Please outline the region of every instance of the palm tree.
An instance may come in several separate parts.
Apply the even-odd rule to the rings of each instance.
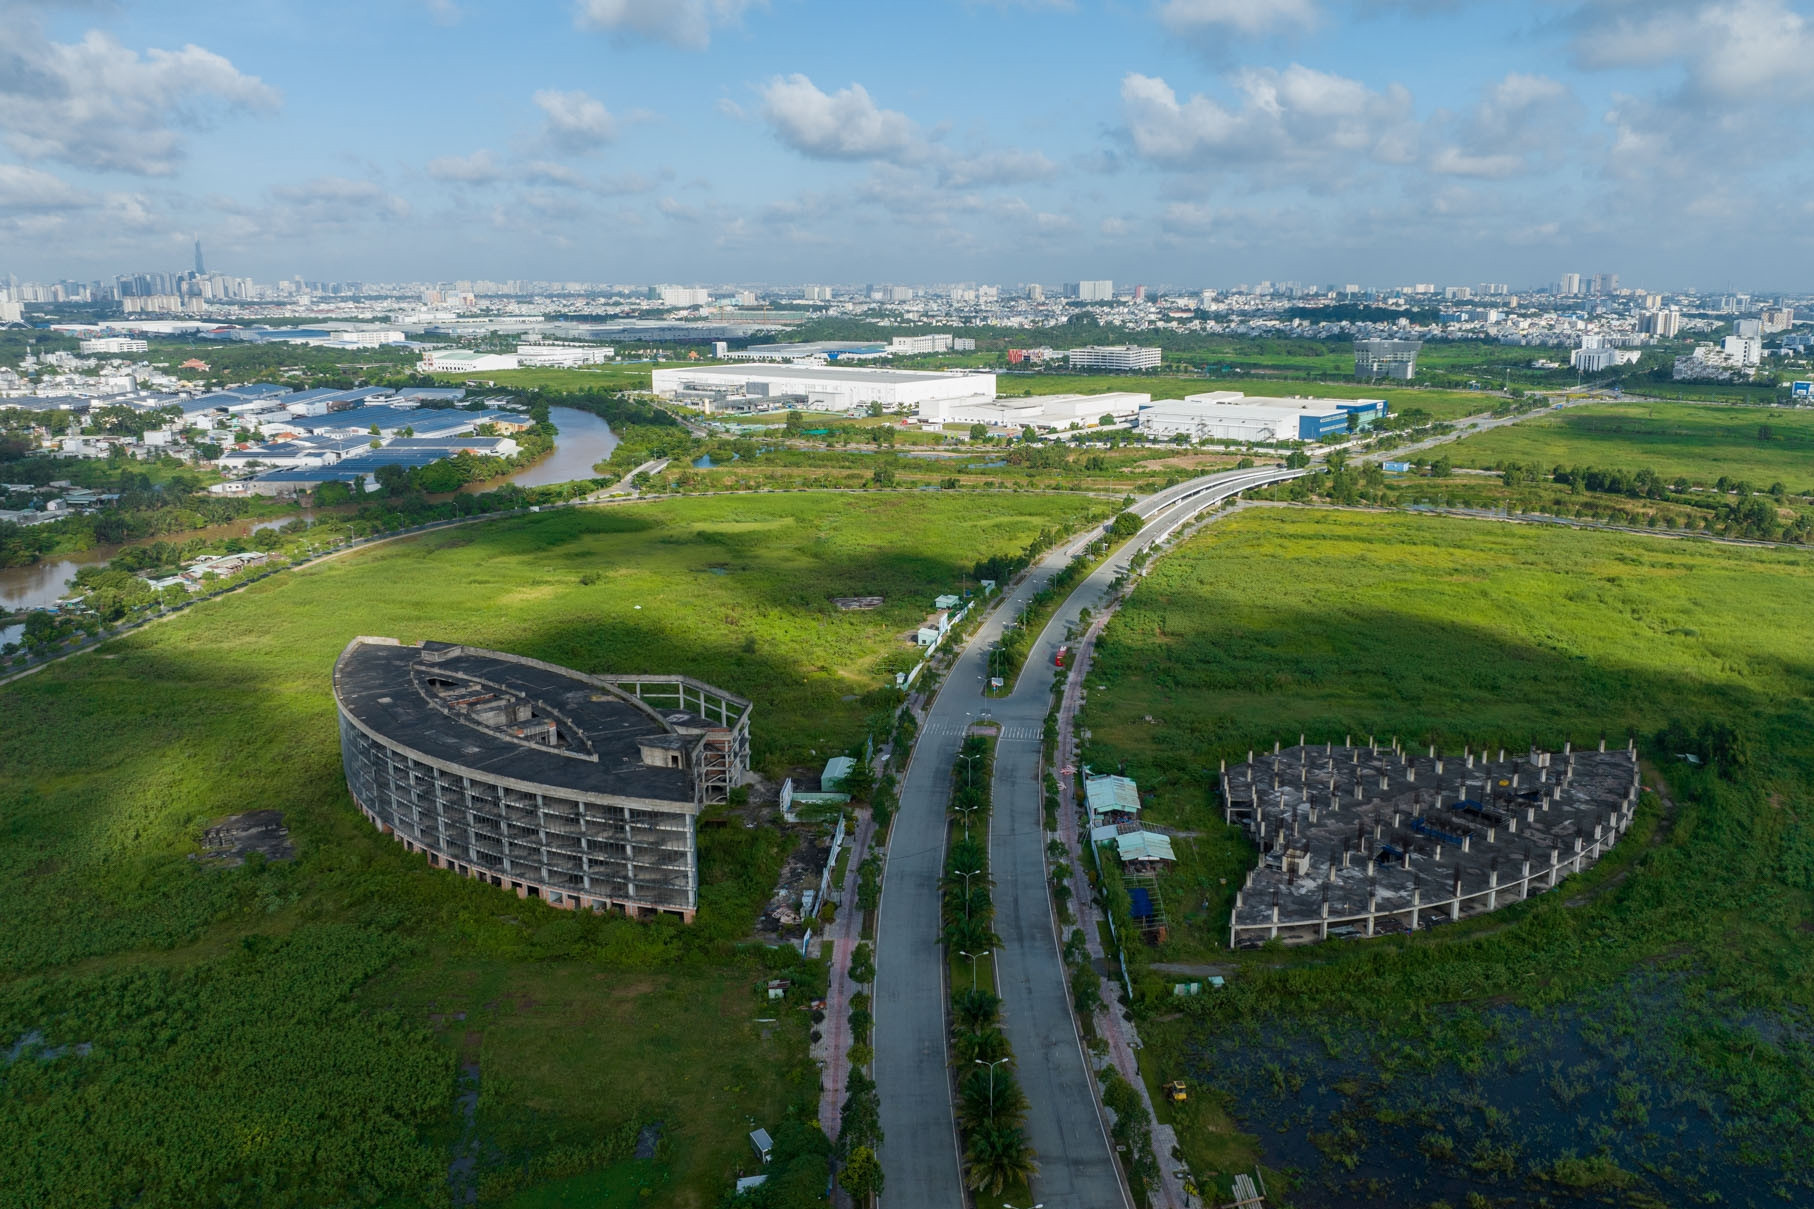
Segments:
[[[965,1130],[970,1131],[997,1124],[1018,1125],[1024,1121],[1029,1105],[1026,1097],[1011,1073],[1005,1070],[988,1070],[974,1067],[959,1086],[958,1118]]]
[[[958,993],[953,1002],[953,1013],[960,1027],[973,1030],[995,1025],[999,1017],[1001,1001],[999,997],[978,987]]]
[[[1028,1183],[1037,1170],[1036,1153],[1027,1143],[1024,1133],[1019,1126],[1003,1123],[982,1126],[971,1131],[966,1155],[967,1165],[967,1185],[970,1189],[998,1195],[1006,1185]]]
[[[961,1067],[969,1067],[978,1061],[991,1062],[1009,1055],[1010,1049],[1004,1034],[997,1028],[992,1026],[976,1029],[960,1029],[953,1036],[953,1061]]]
[[[998,939],[988,925],[980,919],[959,917],[949,922],[944,930],[944,941],[952,952],[978,952],[991,949],[998,943]]]

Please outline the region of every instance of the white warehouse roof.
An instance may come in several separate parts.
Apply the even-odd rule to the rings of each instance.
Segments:
[[[748,365],[663,368],[652,372],[652,390],[670,398],[683,392],[738,393],[761,397],[804,396],[811,405],[841,410],[875,402],[886,407],[914,407],[930,400],[981,395],[992,398],[997,387],[994,373],[954,373],[808,365]]]

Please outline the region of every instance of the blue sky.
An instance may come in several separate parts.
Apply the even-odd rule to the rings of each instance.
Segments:
[[[557,278],[623,282],[1058,282],[1087,276],[1190,286],[1257,280],[1543,284],[1566,271],[1614,271],[1643,286],[1806,290],[1814,253],[1814,160],[1804,119],[1814,98],[1814,19],[1805,0],[1016,0],[546,0],[244,1],[0,0],[0,269],[28,279],[187,267],[189,238],[201,234],[213,269],[252,275],[366,279]]]

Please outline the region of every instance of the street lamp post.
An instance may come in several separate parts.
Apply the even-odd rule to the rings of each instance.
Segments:
[[[966,789],[972,788],[972,770],[973,762],[978,756],[974,754],[969,754],[959,753],[957,758],[965,762],[966,772]]]
[[[967,957],[971,960],[972,966],[972,978],[971,989],[975,989],[977,982],[977,968],[976,964],[979,957],[989,955],[990,950],[982,950],[976,953],[971,953],[967,951],[960,951],[959,955]]]
[[[964,806],[954,804],[954,808],[962,814],[965,819],[966,836],[966,840],[970,839],[971,817],[978,808],[976,805]]]
[[[979,1058],[973,1060],[975,1064],[986,1066],[989,1070],[989,1105],[992,1116],[995,1108],[993,1097],[993,1077],[995,1067],[1010,1060],[1010,1056],[1005,1056],[989,1062]]]
[[[982,869],[967,871],[953,871],[953,875],[964,877],[965,892],[966,920],[970,919],[970,878],[983,873]]]

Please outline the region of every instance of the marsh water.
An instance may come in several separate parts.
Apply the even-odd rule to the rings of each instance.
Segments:
[[[1540,1011],[1501,1006],[1436,1024],[1428,1038],[1257,1029],[1200,1046],[1189,1073],[1226,1094],[1243,1129],[1256,1135],[1269,1167],[1292,1175],[1291,1204],[1341,1209],[1381,1205],[1617,1205],[1649,1208],[1693,1204],[1752,1207],[1814,1204],[1814,1139],[1771,1099],[1796,1081],[1783,1075],[1805,1065],[1814,1036],[1807,1028],[1748,1016],[1733,1006],[1701,1001],[1659,979],[1642,986],[1622,986],[1591,1001]],[[1737,1047],[1753,1057],[1717,1073],[1698,1058]]]

